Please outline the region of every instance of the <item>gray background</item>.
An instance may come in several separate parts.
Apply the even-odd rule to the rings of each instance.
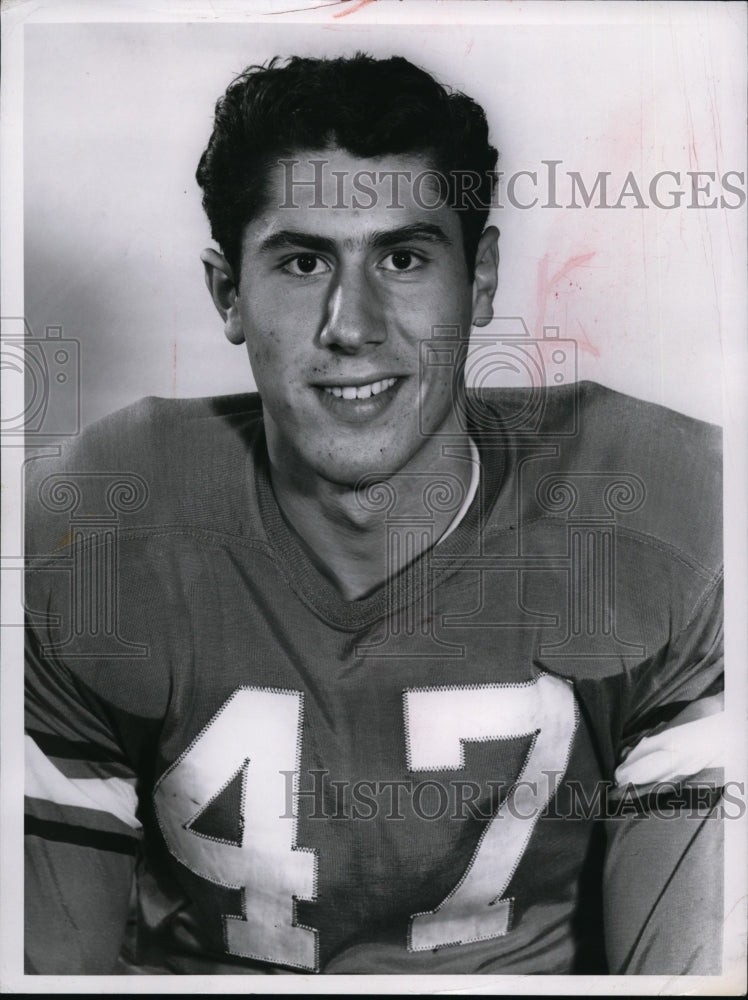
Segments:
[[[506,177],[519,170],[543,170],[542,159],[563,160],[559,172],[577,170],[590,185],[599,171],[608,171],[615,201],[628,171],[633,171],[647,199],[647,182],[658,170],[723,172],[742,168],[742,85],[727,15],[697,15],[697,5],[672,5],[673,16],[647,19],[638,4],[625,6],[620,17],[583,25],[559,15],[552,23],[430,26],[363,25],[350,18],[331,24],[282,24],[269,17],[260,24],[31,24],[25,31],[25,312],[37,337],[51,324],[80,341],[83,424],[144,395],[185,396],[241,391],[254,386],[245,353],[227,343],[204,285],[199,250],[211,243],[193,171],[210,132],[213,103],[237,71],[276,54],[402,53],[484,104]],[[549,323],[578,343],[579,375],[718,423],[721,419],[721,375],[726,339],[737,318],[731,306],[736,246],[743,245],[744,213],[721,209],[687,209],[688,194],[679,209],[637,209],[630,197],[621,210],[508,208],[494,212],[502,233],[498,316],[522,316],[535,336]],[[569,182],[559,185],[558,201],[568,202]],[[527,180],[516,186],[521,199],[531,198]]]

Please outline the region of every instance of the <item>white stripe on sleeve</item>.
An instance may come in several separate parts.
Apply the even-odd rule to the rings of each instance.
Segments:
[[[724,715],[720,712],[667,728],[653,736],[643,738],[626,757],[615,771],[615,781],[618,786],[629,784],[645,785],[694,775],[705,769],[723,766]]]
[[[137,795],[132,781],[121,777],[99,778],[70,778],[61,773],[39,748],[31,737],[25,736],[25,794],[30,797],[37,798],[58,804],[97,810],[111,814],[133,829],[141,829],[141,824],[136,817]]]

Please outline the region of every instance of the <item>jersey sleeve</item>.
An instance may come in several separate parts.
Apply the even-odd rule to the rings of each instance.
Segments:
[[[637,816],[621,816],[607,820],[608,840],[604,884],[604,919],[606,950],[611,974],[693,975],[715,975],[721,973],[723,912],[723,824],[720,801],[713,804],[703,800],[701,804],[692,802],[686,807],[659,808]]]
[[[723,824],[720,798],[723,781],[723,655],[721,579],[708,588],[688,622],[675,637],[664,656],[654,658],[636,684],[634,704],[620,747],[608,820],[604,888],[605,936],[610,972],[619,974],[715,975],[721,971],[723,911]]]
[[[51,652],[46,654],[32,628],[27,630],[25,772],[26,850],[25,895],[25,939],[26,971],[32,974],[111,973],[117,960],[129,911],[131,883],[140,838],[135,777],[105,719],[88,700],[82,685]]]
[[[661,654],[653,656],[635,680],[628,719],[624,727],[616,761],[615,784],[620,794],[627,789],[656,789],[659,784],[691,778],[704,772],[714,776],[724,764],[722,751],[724,667],[722,580],[720,575],[706,590],[686,623]]]

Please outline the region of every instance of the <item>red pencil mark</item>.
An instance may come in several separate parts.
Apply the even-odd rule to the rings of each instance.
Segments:
[[[359,0],[359,2],[354,6],[333,15],[334,18],[340,18],[355,13],[371,3],[376,2],[376,0]]]
[[[540,338],[544,327],[549,297],[553,295],[555,302],[559,300],[558,284],[575,269],[584,265],[595,256],[597,252],[593,251],[569,258],[556,272],[549,275],[551,263],[549,254],[545,254],[538,264],[537,291],[537,305],[538,313],[535,325],[535,336]],[[585,341],[580,344],[581,349],[599,357],[599,353],[590,342],[585,333]]]
[[[331,6],[338,6],[340,2],[346,2],[346,0],[332,0],[328,3],[319,4],[314,7],[293,8],[284,10],[265,12],[265,16],[274,16],[297,12],[305,12]]]
[[[590,340],[587,332],[581,321],[577,320],[578,325],[582,332],[583,340],[577,339],[577,346],[591,355],[596,358],[600,357],[600,350],[594,346]]]
[[[469,55],[472,49],[474,43],[474,39],[471,38],[468,43],[465,50],[465,56]]]

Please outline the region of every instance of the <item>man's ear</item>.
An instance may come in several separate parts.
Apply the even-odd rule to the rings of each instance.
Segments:
[[[498,245],[499,231],[495,226],[490,226],[485,229],[480,238],[476,253],[473,287],[473,298],[472,321],[474,326],[486,326],[493,317],[493,299],[497,289],[499,256]]]
[[[212,299],[224,323],[224,331],[227,338],[233,344],[244,343],[245,337],[237,304],[237,291],[232,270],[225,257],[213,249],[204,249],[199,257],[203,263],[206,283]]]

